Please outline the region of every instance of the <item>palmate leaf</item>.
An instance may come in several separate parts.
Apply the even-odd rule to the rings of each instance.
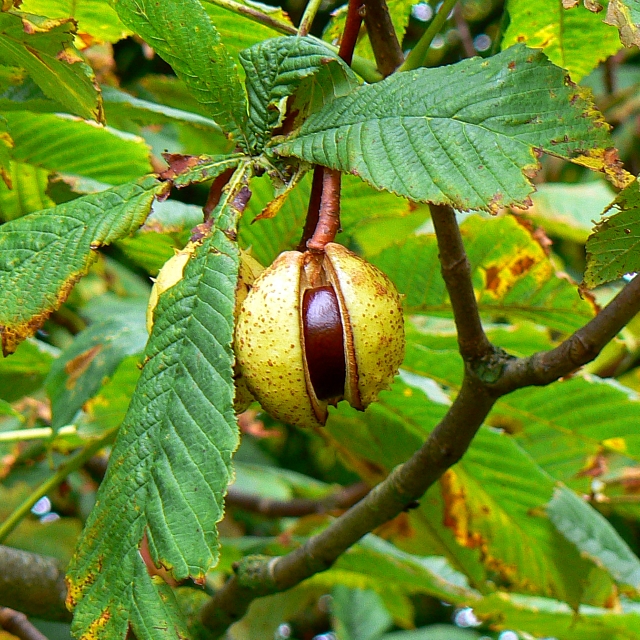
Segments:
[[[586,242],[587,266],[584,277],[585,284],[591,287],[620,278],[625,274],[640,271],[640,188],[637,180],[618,194],[611,205],[605,210],[604,214],[615,208],[618,212],[605,218],[597,224],[593,233]]]
[[[250,147],[245,136],[246,122],[246,98],[231,56],[221,42],[220,37],[211,20],[198,0],[165,0],[158,2],[151,0],[114,0],[114,6],[124,24],[145,39],[173,68],[176,73],[191,90],[194,96],[220,126],[246,150]]]
[[[529,47],[541,48],[553,63],[567,70],[570,74],[573,81],[578,82],[592,71],[599,63],[617,52],[621,47],[620,39],[616,31],[603,23],[603,16],[591,12],[581,4],[569,10],[564,9],[561,0],[508,0],[507,9],[510,20],[501,45],[504,50],[517,42],[525,42]]]
[[[0,332],[4,355],[12,352],[23,339],[33,334],[52,312],[64,302],[76,281],[85,274],[93,261],[98,248],[130,234],[141,225],[148,214],[154,198],[167,190],[167,184],[158,182],[155,178],[148,177],[140,180],[91,195],[5,223],[0,228],[0,289],[3,293],[3,304],[0,308]]]
[[[306,37],[283,37],[265,41],[240,53],[240,61],[246,72],[246,85],[249,104],[249,128],[254,149],[261,150],[267,141],[270,133],[284,115],[285,107],[279,102],[294,93],[304,79],[314,75],[331,65],[334,69],[325,74],[327,82],[322,84],[326,103],[335,97],[348,94],[358,83],[354,74],[342,60],[319,42]]]
[[[89,65],[85,63],[73,46],[74,22],[67,20],[47,20],[33,16],[24,16],[2,12],[0,16],[0,62],[25,69],[33,80],[48,97],[61,103],[69,112],[82,117],[99,121],[103,119],[102,106],[94,75]]]
[[[137,638],[185,638],[182,622],[176,617],[171,591],[152,583],[138,550],[145,535],[154,562],[169,569],[178,581],[191,576],[199,582],[218,556],[216,523],[222,518],[224,494],[232,474],[231,457],[239,442],[233,407],[232,356],[233,311],[239,256],[235,244],[217,227],[196,248],[185,268],[182,279],[160,296],[154,315],[155,323],[146,351],[143,370],[111,456],[108,472],[99,492],[97,504],[88,521],[68,573],[69,601],[75,608],[74,629],[78,637],[124,638],[130,626]],[[234,217],[226,204],[219,215]]]
[[[604,148],[611,146],[607,125],[575,87],[566,85],[564,72],[549,62],[541,52],[518,45],[486,60],[476,58],[445,67],[394,74],[382,82],[358,88],[348,96],[336,100],[310,118],[289,139],[274,145],[273,151],[355,174],[372,185],[418,201],[449,204],[458,209],[496,209],[503,205],[524,204],[533,188],[527,176],[538,166],[536,148],[564,158],[586,153],[602,157]]]
[[[538,242],[533,237],[531,231],[511,216],[488,220],[473,216],[460,225],[472,271],[473,284],[476,291],[480,311],[485,315],[513,320],[530,320],[565,334],[574,331],[590,320],[595,312],[593,304],[580,296],[575,286],[566,279],[557,276],[553,265]],[[373,262],[389,275],[401,292],[405,294],[404,307],[410,313],[452,317],[448,295],[440,273],[437,244],[434,234],[408,238],[404,243],[391,246],[372,258]]]

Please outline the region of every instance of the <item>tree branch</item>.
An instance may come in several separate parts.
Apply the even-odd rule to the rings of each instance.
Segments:
[[[22,640],[47,640],[46,636],[39,631],[36,627],[32,625],[24,614],[5,607],[0,607],[0,627]]]
[[[447,205],[430,205],[431,213],[438,244],[442,275],[448,290],[456,325],[460,353],[465,361],[473,361],[487,358],[493,355],[494,349],[486,336],[482,327],[472,282],[470,265],[465,252],[458,224],[453,209]]]
[[[388,7],[385,0],[364,0],[365,13],[364,19],[368,34],[379,71],[386,77],[395,71],[404,62],[404,55],[396,34],[389,12]]]
[[[226,504],[259,514],[268,517],[300,517],[313,514],[323,514],[335,510],[342,510],[350,507],[365,496],[370,490],[369,485],[363,482],[359,482],[336,492],[320,500],[304,499],[278,500],[268,499],[258,495],[246,494],[232,487],[229,488],[226,498]]]
[[[64,579],[64,571],[55,559],[0,545],[0,604],[43,619],[69,622],[72,616],[65,606],[66,590]]]
[[[635,315],[640,312],[640,277],[635,277],[592,320],[573,334],[556,348],[545,352],[539,352],[527,358],[510,358],[504,364],[504,368],[498,382],[492,385],[492,392],[502,395],[527,386],[543,386],[570,374],[583,365],[593,360],[600,352]]]

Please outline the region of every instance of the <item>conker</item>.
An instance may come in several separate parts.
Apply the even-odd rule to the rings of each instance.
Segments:
[[[250,392],[273,417],[298,426],[315,427],[324,425],[328,415],[327,406],[345,399],[355,408],[363,410],[377,398],[379,392],[389,386],[403,359],[404,351],[403,319],[399,295],[390,280],[378,269],[339,244],[328,243],[322,255],[292,251],[282,253],[255,281],[240,309],[237,319],[235,347],[239,370]]]

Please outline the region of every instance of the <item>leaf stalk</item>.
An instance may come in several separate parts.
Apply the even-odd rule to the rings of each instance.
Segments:
[[[439,33],[458,0],[444,0],[440,9],[423,35],[407,57],[404,63],[399,67],[398,71],[407,71],[419,68],[425,65],[429,49],[435,36]]]

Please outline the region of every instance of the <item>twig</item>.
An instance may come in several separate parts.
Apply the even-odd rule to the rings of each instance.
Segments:
[[[95,454],[110,443],[115,437],[117,429],[112,429],[100,438],[90,443],[58,469],[53,475],[38,486],[13,512],[0,526],[0,542],[3,542],[29,512],[33,506],[38,500],[56,487],[72,472],[81,467]]]
[[[458,224],[453,209],[446,205],[430,205],[431,213],[437,238],[442,275],[448,290],[456,324],[459,348],[463,359],[473,361],[491,356],[494,350],[486,336],[482,327],[472,282],[470,265],[465,252]]]
[[[0,607],[0,627],[22,640],[47,640],[46,636],[40,632],[37,628],[30,623],[26,616],[22,613],[6,607]]]
[[[409,54],[404,62],[399,69],[399,71],[407,71],[417,69],[425,64],[428,52],[432,42],[435,37],[440,31],[445,23],[457,0],[444,0],[438,12],[425,32],[418,42]]]
[[[297,32],[299,36],[306,36],[310,32],[312,24],[319,9],[322,3],[322,0],[309,0],[306,6]]]
[[[387,5],[385,0],[364,0],[365,12],[364,19],[368,34],[379,71],[386,77],[395,71],[404,62],[404,56],[391,19]]]
[[[362,481],[341,490],[320,500],[304,499],[293,499],[285,501],[268,499],[257,495],[246,494],[232,487],[229,488],[226,498],[226,504],[259,514],[268,517],[300,517],[313,514],[321,514],[336,510],[347,509],[365,496],[370,489],[369,485]]]
[[[623,288],[597,316],[554,349],[534,354],[527,358],[511,359],[506,362],[500,380],[491,387],[494,392],[503,395],[526,386],[544,386],[575,371],[581,366],[593,360],[600,352],[636,314],[640,312],[640,277],[636,277]]]
[[[64,572],[55,559],[0,545],[0,602],[7,606],[42,619],[58,621],[70,621],[72,616],[65,606],[66,590],[64,579]]]
[[[466,57],[473,57],[477,55],[477,53],[473,43],[473,39],[468,24],[463,15],[462,5],[456,4],[454,8],[454,17],[457,29],[460,35],[461,40]]]

